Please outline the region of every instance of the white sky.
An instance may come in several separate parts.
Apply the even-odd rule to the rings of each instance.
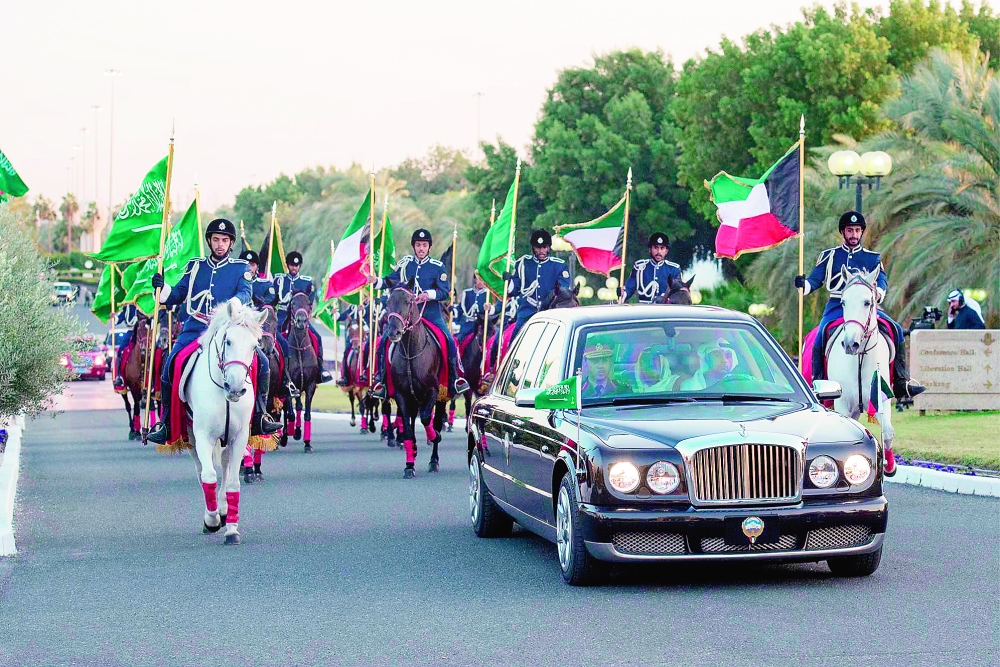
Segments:
[[[79,163],[85,162],[86,200],[94,199],[95,104],[103,106],[97,121],[99,198],[102,208],[107,205],[111,82],[102,72],[111,67],[123,71],[115,84],[114,201],[134,190],[147,170],[165,154],[172,121],[177,122],[173,199],[181,209],[192,197],[197,176],[206,210],[231,202],[240,188],[315,165],[393,165],[408,156],[422,156],[434,143],[472,149],[477,140],[477,92],[482,92],[480,124],[483,139],[501,137],[518,147],[527,146],[546,91],[562,68],[588,65],[593,54],[631,46],[662,50],[679,63],[718,44],[723,34],[736,39],[760,27],[797,21],[807,0],[716,0],[491,2],[423,0],[342,3],[338,1],[172,0],[168,2],[96,0],[4,0],[0,16],[0,42],[6,55],[0,73],[0,146],[31,189],[30,196],[43,194],[57,201],[73,181],[70,165],[77,165],[74,192],[80,193]],[[888,4],[869,0],[863,6]]]

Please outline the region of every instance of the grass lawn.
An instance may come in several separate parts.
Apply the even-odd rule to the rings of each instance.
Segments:
[[[893,411],[892,422],[896,432],[894,451],[905,458],[966,465],[1000,471],[1000,411],[962,412],[929,412],[922,418],[914,408],[901,413]],[[313,408],[319,411],[348,413],[350,408],[346,393],[331,382],[319,387],[314,397]],[[880,438],[880,431],[877,424],[869,424],[863,415],[860,422]]]
[[[960,412],[928,412],[922,417],[916,409],[910,409],[900,413],[893,410],[892,423],[895,430],[894,452],[906,458],[944,463],[954,463],[1000,471],[1000,411]],[[870,429],[879,438],[880,432],[877,424],[868,424],[866,416],[861,416],[861,423]]]

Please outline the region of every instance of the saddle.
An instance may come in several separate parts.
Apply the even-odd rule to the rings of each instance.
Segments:
[[[432,338],[435,342],[441,355],[442,362],[439,369],[438,382],[440,389],[439,396],[439,400],[446,400],[450,389],[448,381],[448,363],[447,344],[444,333],[437,326],[422,317],[421,323],[425,324],[432,335]],[[395,393],[392,378],[392,372],[385,373],[386,381],[387,396],[393,396]],[[395,344],[387,340],[386,359],[390,365]]]
[[[811,384],[814,375],[812,365],[812,351],[819,333],[819,328],[815,327],[804,337],[802,356],[802,374],[807,383]],[[844,327],[844,321],[842,317],[828,324],[826,332],[824,355],[824,365],[829,358],[834,343]],[[893,361],[895,360],[896,350],[892,329],[890,324],[880,317],[878,325],[879,333],[887,343],[890,351],[890,365],[889,372],[891,381],[893,373]]]

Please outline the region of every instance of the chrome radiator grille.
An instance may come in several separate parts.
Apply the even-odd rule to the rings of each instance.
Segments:
[[[684,536],[680,534],[657,532],[619,532],[612,535],[612,543],[619,552],[630,554],[683,554],[687,552]]]
[[[806,539],[805,550],[817,550],[860,546],[871,541],[871,528],[863,525],[843,525],[845,526],[830,527],[809,531]]]
[[[798,497],[802,474],[802,465],[798,452],[791,447],[779,445],[751,444],[737,444],[704,449],[695,453],[691,460],[691,484],[696,501],[716,503],[756,501],[761,502],[787,502]]]

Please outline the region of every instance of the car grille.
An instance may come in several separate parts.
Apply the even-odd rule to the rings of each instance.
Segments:
[[[682,554],[686,553],[685,539],[683,535],[674,533],[652,532],[619,532],[612,535],[612,542],[616,550],[622,553],[639,555],[650,554]]]
[[[845,525],[814,530],[808,532],[805,547],[806,551],[854,547],[868,543],[871,539],[871,528],[863,525]]]
[[[783,502],[794,500],[798,496],[802,465],[797,451],[791,447],[779,445],[749,444],[741,444],[707,448],[694,453],[691,463],[691,482],[695,500],[702,502],[721,503],[738,501]]]
[[[781,535],[776,543],[764,543],[737,545],[728,545],[723,537],[704,538],[700,542],[702,552],[707,553],[742,552],[775,551],[784,551],[796,549],[796,535]]]

